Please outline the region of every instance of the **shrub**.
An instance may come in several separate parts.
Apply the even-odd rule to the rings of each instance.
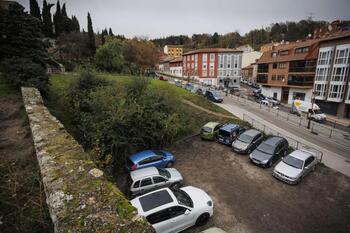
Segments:
[[[48,92],[48,77],[45,68],[38,63],[34,63],[31,59],[27,58],[9,58],[2,61],[0,65],[3,75],[8,82],[18,88],[22,86],[30,86],[38,88],[42,93],[46,96]]]

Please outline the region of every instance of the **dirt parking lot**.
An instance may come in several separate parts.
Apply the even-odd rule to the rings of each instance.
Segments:
[[[275,233],[331,233],[350,232],[350,178],[321,165],[317,167],[316,171],[307,176],[299,185],[293,186],[282,183],[271,176],[272,168],[268,169],[259,168],[250,163],[247,155],[237,155],[228,147],[215,142],[202,141],[198,136],[174,145],[170,149],[175,155],[177,159],[175,166],[182,174],[185,180],[184,185],[192,185],[203,189],[214,199],[214,215],[205,227],[188,229],[186,232],[195,233],[213,226],[220,227],[228,232]]]

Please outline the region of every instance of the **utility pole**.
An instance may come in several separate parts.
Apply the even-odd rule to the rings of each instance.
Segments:
[[[311,112],[312,111],[313,111],[314,104],[315,100],[315,92],[313,89],[311,101],[311,111],[310,111],[309,109],[308,114],[308,122],[307,129],[310,129],[311,121]]]

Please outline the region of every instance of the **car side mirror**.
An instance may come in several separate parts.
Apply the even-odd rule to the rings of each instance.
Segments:
[[[188,215],[192,212],[191,211],[187,209],[184,214],[184,215]]]

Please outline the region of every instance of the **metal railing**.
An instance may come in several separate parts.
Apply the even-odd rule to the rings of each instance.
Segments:
[[[321,162],[323,157],[323,152],[317,149],[290,137],[289,137],[285,135],[254,119],[245,114],[243,114],[243,120],[249,123],[253,127],[263,132],[267,135],[271,135],[280,136],[284,138],[288,141],[290,147],[294,149],[295,150],[306,150],[312,152],[318,157]]]

